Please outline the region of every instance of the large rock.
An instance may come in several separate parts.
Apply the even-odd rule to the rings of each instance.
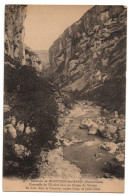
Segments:
[[[103,137],[111,138],[111,135],[109,131],[107,130],[106,129],[105,125],[100,125],[98,129],[100,133]]]
[[[7,124],[7,126],[6,124],[4,128],[8,129],[7,130],[6,132],[8,133],[6,133],[10,138],[14,138],[13,139],[17,137],[16,130],[12,124]]]
[[[30,127],[28,125],[26,128],[26,134],[30,134],[32,131]]]
[[[19,158],[23,159],[25,157],[30,156],[31,152],[28,150],[27,149],[25,146],[18,144],[14,144],[14,147],[15,155]]]
[[[98,126],[92,119],[88,118],[83,118],[81,121],[80,126],[79,127],[83,129],[88,129],[92,127],[92,128],[96,128],[97,130]]]
[[[125,157],[124,153],[121,153],[117,155],[116,156],[115,158],[117,162],[124,162],[125,158]]]
[[[118,129],[124,129],[125,127],[125,117],[121,118],[112,118],[107,121],[109,122],[107,123],[112,124],[118,127]]]
[[[31,130],[31,132],[36,132],[36,128],[34,127],[32,127]]]
[[[109,153],[113,153],[113,154],[117,151],[118,147],[117,144],[116,144],[112,142],[104,142],[104,143],[100,145],[100,148],[105,150],[109,152]]]
[[[24,126],[23,122],[22,124],[18,125],[16,129],[17,131],[17,135],[20,136],[23,134]],[[25,132],[26,134],[30,134],[31,132],[35,132],[36,130],[34,127],[30,128],[30,126],[27,126]]]
[[[115,134],[117,131],[117,126],[115,126],[111,124],[107,124],[106,127],[106,128],[111,134]]]
[[[98,133],[98,129],[94,127],[90,127],[88,134],[91,135],[96,135]]]
[[[106,137],[111,139],[113,136],[114,135],[116,134],[117,130],[117,126],[111,124],[108,124],[104,125],[99,126],[98,131],[99,129],[99,131],[103,137]]]

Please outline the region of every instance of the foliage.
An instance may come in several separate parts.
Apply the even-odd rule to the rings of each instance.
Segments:
[[[19,122],[24,124],[23,136],[17,137],[15,143],[24,145],[27,149],[31,151],[31,157],[26,158],[26,160],[20,160],[13,156],[14,162],[23,166],[21,167],[26,169],[19,170],[20,174],[24,175],[26,171],[24,170],[29,170],[31,175],[34,170],[38,173],[36,168],[34,169],[37,162],[34,160],[38,160],[39,155],[42,148],[44,148],[47,150],[54,148],[54,144],[56,140],[55,137],[57,124],[58,112],[58,108],[54,96],[55,91],[52,85],[45,79],[38,76],[34,67],[28,66],[24,66],[12,68],[9,64],[6,64],[5,69],[5,101],[10,107],[9,115],[16,117],[16,121],[15,128]],[[5,175],[9,174],[9,168],[11,167],[12,163],[8,165],[8,161],[12,161],[12,156],[11,155],[5,156],[5,167],[4,171]],[[28,135],[26,133],[26,127],[35,128],[35,132]],[[16,172],[17,170],[15,167],[14,169]],[[7,150],[7,144],[5,150]],[[6,163],[6,158],[8,160]],[[4,141],[7,143],[9,142]],[[30,164],[31,161],[31,166]]]

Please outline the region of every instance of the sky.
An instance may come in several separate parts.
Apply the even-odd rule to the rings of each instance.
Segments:
[[[63,33],[66,28],[81,18],[84,13],[93,6],[89,5],[71,6],[67,6],[57,5],[59,6],[53,5],[28,5],[27,10],[27,15],[24,23],[25,31],[25,37],[24,41],[26,45],[30,47],[33,50],[48,50],[54,41]]]

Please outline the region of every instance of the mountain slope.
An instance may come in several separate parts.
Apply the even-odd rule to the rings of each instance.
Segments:
[[[73,94],[75,98],[81,99],[85,99],[94,100],[105,107],[112,110],[117,110],[124,113],[125,93],[125,82],[126,60],[126,21],[127,9],[122,6],[94,6],[83,15],[82,18],[66,29],[62,35],[56,40],[50,48],[49,51],[50,66],[49,73],[54,79],[55,83],[57,83],[60,87]]]

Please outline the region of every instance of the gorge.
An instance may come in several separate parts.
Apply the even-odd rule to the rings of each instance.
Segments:
[[[124,179],[124,173],[125,122],[125,92],[126,80],[125,76],[126,72],[126,27],[127,9],[123,6],[94,6],[85,13],[79,20],[68,27],[52,45],[48,51],[42,50],[33,50],[23,42],[25,34],[24,23],[27,13],[27,5],[7,5],[5,10],[5,94],[4,99],[5,103],[4,112],[4,147],[5,151],[4,168],[4,176],[15,176],[25,178],[42,178],[47,177],[58,178],[73,178],[77,179],[84,178],[113,178]],[[10,157],[9,153],[14,155],[14,160]]]

